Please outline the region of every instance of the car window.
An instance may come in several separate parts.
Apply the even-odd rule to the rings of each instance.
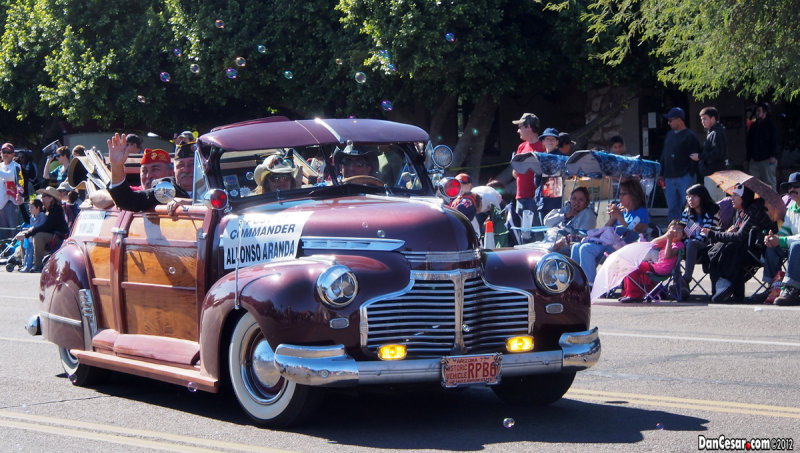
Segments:
[[[283,196],[312,190],[317,187],[345,184],[363,184],[390,188],[392,192],[423,191],[423,185],[414,164],[407,154],[407,150],[416,150],[411,146],[404,144],[387,144],[383,145],[352,145],[327,148],[320,146],[311,146],[226,152],[221,156],[220,165],[223,186],[232,199],[248,198],[280,190]],[[357,174],[368,178],[352,179]]]

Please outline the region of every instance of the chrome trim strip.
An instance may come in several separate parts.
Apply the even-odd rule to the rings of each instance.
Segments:
[[[78,327],[82,325],[82,321],[64,317],[46,312],[40,312],[40,315],[53,321],[58,322],[69,325]]]
[[[405,244],[404,240],[367,238],[353,237],[332,237],[310,236],[304,236],[300,238],[304,249],[340,250],[363,251],[394,251],[402,248]]]
[[[480,249],[472,249],[474,250],[456,251],[445,251],[423,252],[402,252],[408,261],[412,263],[421,263],[430,261],[440,263],[456,263],[460,262],[480,259]]]
[[[347,355],[343,345],[323,346],[303,346],[282,344],[276,349],[274,362],[281,375],[300,384],[318,386],[351,386],[363,384],[381,384],[441,381],[441,358],[393,361],[358,361]],[[565,333],[561,336],[560,343],[563,349],[559,350],[512,354],[503,354],[502,377],[510,377],[584,370],[595,365],[599,358],[601,350],[597,327],[589,331]]]
[[[97,331],[97,321],[91,291],[86,289],[81,289],[79,292],[79,299],[81,312],[81,316],[83,324],[84,344],[84,349],[88,351],[92,351],[92,340]]]

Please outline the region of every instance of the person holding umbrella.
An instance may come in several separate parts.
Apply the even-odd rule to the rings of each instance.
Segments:
[[[743,184],[738,184],[733,188],[731,197],[734,208],[738,210],[735,223],[725,232],[720,232],[707,228],[701,228],[702,233],[708,238],[711,245],[708,252],[709,260],[709,273],[715,290],[711,300],[715,303],[725,302],[732,296],[743,297],[745,268],[747,264],[745,249],[752,257],[760,257],[763,251],[763,244],[764,234],[768,231],[776,231],[777,226],[769,216],[765,203],[764,198],[755,199],[755,192]],[[738,287],[734,289],[734,281]]]

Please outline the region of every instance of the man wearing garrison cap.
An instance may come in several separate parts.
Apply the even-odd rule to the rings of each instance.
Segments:
[[[135,191],[125,183],[125,171],[124,167],[129,153],[125,145],[125,136],[118,133],[107,141],[109,152],[109,160],[111,168],[111,181],[108,188],[109,194],[119,208],[131,211],[142,211],[152,209],[159,204],[152,187],[162,180],[166,180],[176,186],[176,198],[190,198],[173,177],[173,168],[170,164],[170,156],[166,151],[158,149],[157,150],[145,149],[141,163],[140,174],[142,180],[143,190]],[[176,160],[180,154],[176,152]]]
[[[176,147],[175,153],[173,159],[175,179],[177,183],[187,194],[191,194],[193,187],[194,151],[196,146],[193,141],[191,142],[184,142]]]
[[[152,188],[153,181],[166,177],[173,176],[172,171],[171,159],[169,155],[165,150],[159,149],[154,149],[146,148],[143,153],[143,156],[140,163],[140,170],[141,190]]]

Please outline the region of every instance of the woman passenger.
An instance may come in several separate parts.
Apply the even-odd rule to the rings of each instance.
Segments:
[[[296,179],[296,168],[291,160],[278,155],[270,155],[262,163],[257,166],[254,172],[254,178],[259,185],[254,192],[258,194],[289,190],[297,188]]]

